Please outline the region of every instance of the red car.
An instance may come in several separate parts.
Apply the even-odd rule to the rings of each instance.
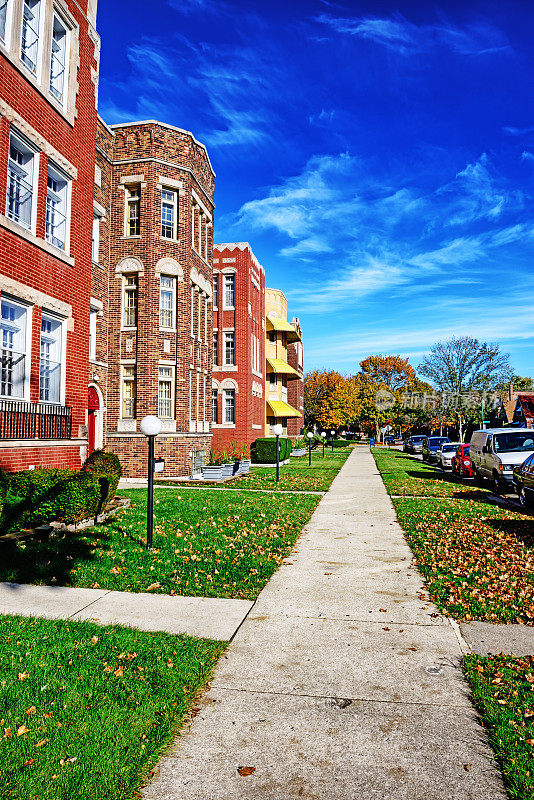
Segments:
[[[461,444],[458,448],[452,459],[451,465],[453,474],[457,475],[464,478],[473,478],[474,474],[469,453],[469,444]]]

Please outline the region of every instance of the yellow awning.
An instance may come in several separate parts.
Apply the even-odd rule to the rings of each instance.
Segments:
[[[268,400],[267,405],[268,415],[278,417],[302,417],[301,413],[291,406],[283,401],[275,400]],[[271,410],[271,414],[269,414],[269,409]]]
[[[288,322],[271,313],[266,316],[267,322],[267,331],[272,330],[279,331],[287,333],[287,340],[291,342],[294,341],[300,341],[301,337],[293,326]]]
[[[286,362],[281,359],[273,358],[266,358],[268,367],[267,372],[271,371],[272,372],[279,374],[290,376],[291,379],[301,378],[301,375],[292,367]]]

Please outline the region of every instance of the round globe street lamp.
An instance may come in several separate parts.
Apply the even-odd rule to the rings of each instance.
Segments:
[[[272,427],[272,430],[276,438],[276,482],[279,483],[279,474],[280,448],[279,439],[283,432],[283,427],[281,424],[277,424]]]
[[[325,456],[325,439],[327,434],[323,431],[321,434],[322,439],[323,453],[323,459]]]
[[[307,437],[309,442],[309,466],[311,466],[311,445],[314,434],[310,431],[307,433]]]
[[[334,452],[334,442],[335,430],[331,430],[331,434],[332,440],[331,439],[332,452]]]
[[[155,437],[162,431],[162,422],[156,415],[148,415],[143,418],[140,423],[140,430],[148,439],[148,484],[147,507],[147,549],[152,549],[153,543],[153,489],[154,467],[154,447]]]

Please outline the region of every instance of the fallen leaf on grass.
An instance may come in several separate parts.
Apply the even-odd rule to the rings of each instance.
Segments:
[[[113,674],[117,677],[122,677],[124,673],[122,667],[120,667],[115,670],[114,670]]]
[[[43,746],[48,743],[49,740],[48,739],[44,739],[37,742],[35,746],[39,748]]]
[[[23,766],[32,766],[34,762],[34,759],[32,758],[29,759],[23,762]]]
[[[241,766],[237,768],[238,773],[242,776],[248,776],[254,773],[256,768],[255,767],[245,766]]]
[[[22,672],[22,673],[18,673],[18,679],[22,681],[27,679],[30,677],[28,672]]]
[[[30,729],[28,728],[23,724],[22,723],[17,730],[17,736],[19,737],[26,734],[30,732]]]
[[[155,582],[155,583],[150,584],[146,589],[147,592],[152,591],[156,589],[161,588],[161,584],[159,582]]]
[[[36,707],[34,706],[31,707],[26,709],[26,714],[29,716],[31,716],[35,714],[36,712]]]

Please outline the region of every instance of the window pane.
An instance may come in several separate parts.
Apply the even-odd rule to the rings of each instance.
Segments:
[[[21,60],[32,73],[36,73],[37,69],[39,42],[40,8],[40,0],[24,0],[23,13],[21,47]]]
[[[168,419],[173,417],[172,408],[172,385],[173,371],[172,367],[159,367],[158,400],[158,413],[159,417]]]
[[[126,235],[131,236],[136,236],[140,235],[140,188],[138,187],[127,188],[127,214]]]
[[[225,294],[225,298],[224,302],[226,307],[234,307],[235,303],[235,275],[224,275]]]
[[[225,417],[224,421],[228,423],[235,423],[235,390],[224,390],[225,412]]]
[[[46,229],[46,239],[55,246],[61,249],[65,249],[67,224],[67,180],[52,167],[49,167],[47,183]]]
[[[6,34],[7,12],[7,6],[8,0],[0,0],[0,39],[5,42],[6,40]]]
[[[213,363],[215,366],[219,365],[218,346],[218,333],[214,331],[213,336]]]
[[[175,238],[176,198],[176,193],[172,191],[163,189],[161,195],[161,236],[165,238]]]
[[[123,300],[124,314],[124,326],[129,327],[135,327],[137,323],[137,276],[127,276],[124,281],[124,296]]]
[[[59,403],[61,399],[61,336],[62,326],[60,320],[43,315],[41,322],[39,398],[41,402],[50,402]]]
[[[98,263],[99,255],[99,249],[100,227],[100,217],[96,213],[93,217],[92,240],[92,258],[93,262]]]
[[[2,299],[0,306],[0,395],[15,398],[22,398],[24,394],[25,364],[26,334],[26,325],[27,313],[26,308]]]
[[[212,422],[216,424],[218,423],[218,390],[213,388],[212,393]]]
[[[235,361],[235,335],[232,331],[231,333],[225,333],[225,365],[234,365]]]
[[[67,40],[67,29],[57,16],[54,16],[51,47],[50,80],[50,92],[58,101],[63,102],[63,95],[65,83]]]
[[[160,281],[160,327],[173,328],[174,295],[174,278],[167,276],[161,276]]]
[[[218,308],[219,304],[219,274],[215,274],[213,280],[213,304],[214,308]]]
[[[11,135],[8,169],[6,212],[8,217],[28,229],[31,228],[33,188],[34,153],[15,137]]]

